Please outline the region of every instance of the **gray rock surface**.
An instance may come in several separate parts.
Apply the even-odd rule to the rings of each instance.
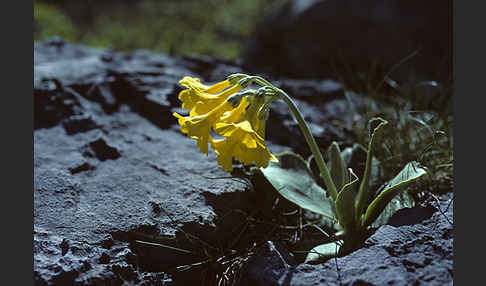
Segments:
[[[227,175],[220,170],[214,155],[206,156],[198,152],[193,143],[177,132],[170,130],[162,131],[135,113],[125,110],[105,118],[101,115],[96,121],[103,128],[109,128],[109,133],[98,129],[68,136],[62,126],[36,130],[34,137],[34,219],[35,231],[34,241],[43,244],[40,236],[69,242],[65,252],[73,255],[70,267],[76,271],[71,281],[91,283],[79,274],[85,271],[81,268],[87,259],[91,269],[94,264],[107,272],[116,265],[119,251],[132,252],[126,243],[115,243],[116,251],[111,248],[104,250],[103,241],[116,239],[130,242],[132,238],[122,239],[123,234],[135,230],[152,235],[175,235],[175,228],[164,226],[173,224],[159,209],[170,213],[177,224],[191,224],[187,231],[205,233],[214,228],[215,213],[201,194],[207,192],[217,195],[227,192],[243,192],[246,185],[229,180],[212,180],[204,177],[222,177]],[[53,253],[47,248],[38,248],[34,255],[36,273],[41,280],[56,283],[54,278],[69,270],[46,272],[42,269],[57,266],[64,255]],[[75,256],[74,251],[69,245],[87,249],[88,257]],[[176,262],[162,256],[160,262],[169,265],[185,261],[181,258]],[[110,263],[99,265],[95,262],[108,255]],[[128,275],[137,282],[142,274],[135,271]],[[98,272],[94,271],[86,275],[96,277]]]
[[[105,53],[99,50],[63,43],[54,46],[51,41],[35,45],[35,79],[34,86],[35,108],[34,155],[34,261],[35,284],[40,285],[109,284],[120,285],[124,283],[158,285],[170,278],[160,271],[141,269],[140,256],[134,249],[134,232],[143,240],[143,235],[160,235],[172,238],[180,232],[175,226],[192,233],[207,236],[214,241],[215,213],[203,194],[239,193],[245,191],[246,184],[226,179],[210,179],[227,176],[216,163],[214,152],[207,156],[200,153],[193,143],[175,128],[171,129],[171,104],[167,99],[169,95],[176,96],[176,85],[181,76],[192,72],[183,68],[178,75],[176,65],[165,71],[171,60],[161,55],[137,52],[115,64],[103,62],[102,58]],[[200,258],[171,251],[153,251],[159,258],[157,267],[166,268],[195,261]],[[152,66],[139,64],[139,61],[151,62]],[[109,79],[111,71],[119,78]],[[158,71],[148,71],[159,64]]]
[[[336,258],[319,265],[302,264],[293,266],[290,259],[285,260],[281,257],[289,257],[285,250],[272,248],[270,252],[265,244],[249,262],[245,274],[244,285],[291,285],[295,286],[314,285],[443,285],[453,285],[454,272],[453,267],[453,197],[451,193],[441,198],[440,204],[433,200],[429,200],[422,206],[401,210],[394,215],[388,224],[381,227],[369,238],[365,242],[363,247],[343,257]]]

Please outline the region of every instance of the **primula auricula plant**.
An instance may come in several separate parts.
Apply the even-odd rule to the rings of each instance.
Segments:
[[[425,174],[426,170],[417,161],[410,162],[390,181],[377,191],[368,190],[375,166],[374,153],[378,139],[388,122],[380,117],[370,120],[371,132],[368,148],[347,148],[341,152],[336,142],[332,143],[328,150],[328,167],[302,115],[289,95],[261,77],[242,74],[232,74],[225,80],[210,86],[202,84],[198,78],[185,77],[178,83],[187,88],[178,94],[183,108],[190,111],[188,116],[182,116],[177,113],[173,114],[178,120],[182,132],[196,141],[202,153],[208,154],[209,143],[218,156],[217,162],[226,172],[231,172],[233,157],[245,165],[255,165],[257,169],[281,195],[298,206],[321,215],[336,232],[330,242],[317,246],[309,252],[306,259],[307,263],[316,263],[331,257],[351,251],[360,245],[373,229],[384,223],[397,209],[413,206],[413,200],[403,192],[409,184]],[[270,152],[265,144],[265,122],[269,115],[269,105],[276,100],[282,100],[287,104],[299,126],[312,152],[312,158],[315,162],[325,186],[325,190],[316,182],[309,163],[297,154],[288,152],[275,156]],[[359,179],[349,166],[351,156],[360,150],[366,153],[365,171],[359,185]],[[211,135],[212,130],[224,139],[214,139]],[[259,89],[245,89],[252,84],[260,85]]]

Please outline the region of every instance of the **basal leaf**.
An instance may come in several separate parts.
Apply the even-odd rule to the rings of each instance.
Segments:
[[[335,202],[336,214],[340,224],[346,230],[353,230],[355,225],[354,210],[355,197],[356,193],[354,187],[354,185],[358,182],[358,178],[353,172],[350,168],[349,170],[351,181],[344,185],[338,195]]]
[[[331,242],[319,245],[310,250],[304,262],[305,263],[312,264],[316,264],[321,263],[330,258],[337,256],[339,252],[342,241],[338,241],[336,242]]]
[[[387,205],[380,215],[371,224],[372,227],[377,228],[380,226],[388,223],[388,221],[393,215],[397,211],[404,208],[410,208],[415,206],[415,202],[411,195],[406,192],[401,192],[392,199]]]
[[[339,147],[337,143],[333,141],[328,149],[329,163],[330,174],[333,181],[335,185],[337,190],[341,190],[341,189],[348,181],[347,170],[347,166],[343,160],[341,152]]]
[[[334,214],[332,199],[326,195],[326,191],[317,184],[314,179],[310,170],[309,170],[305,161],[302,157],[294,153],[287,152],[277,155],[279,162],[275,163],[271,162],[268,167],[260,169],[264,176],[271,184],[283,197],[302,208],[323,215],[332,223],[337,221]]]
[[[397,176],[387,183],[383,190],[371,203],[368,207],[364,216],[362,224],[365,227],[369,225],[374,222],[385,209],[390,202],[399,194],[403,191],[413,182],[422,176],[426,174],[425,168],[421,167],[418,162],[414,161],[407,163],[405,167],[401,170]]]

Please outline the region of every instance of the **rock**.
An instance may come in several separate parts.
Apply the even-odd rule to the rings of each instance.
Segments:
[[[381,227],[366,241],[363,247],[343,257],[336,258],[319,265],[302,264],[291,267],[277,267],[269,269],[259,264],[250,265],[255,273],[249,271],[248,281],[266,282],[262,284],[247,283],[243,285],[334,285],[453,285],[453,211],[452,196],[450,193],[443,197],[439,205],[430,201],[427,207],[419,206],[401,211],[402,222],[400,226],[385,225]],[[425,209],[434,208],[434,213],[422,216],[422,220],[417,220],[417,213],[428,213]],[[266,275],[265,280],[256,278],[272,270],[271,275]],[[412,213],[412,217],[405,223],[402,218],[408,217],[406,213]],[[278,253],[272,253],[272,259],[278,259]],[[276,274],[275,269],[280,269]]]
[[[240,61],[236,60],[236,61],[220,58],[212,58],[207,56],[197,55],[185,55],[177,60],[178,65],[182,65],[192,71],[192,73],[196,74],[211,82],[216,81],[221,81],[221,79],[232,73],[244,73],[242,66]]]
[[[288,271],[296,264],[291,253],[287,250],[272,241],[268,241],[259,247],[255,254],[246,264],[242,274],[242,280],[240,281],[241,285],[270,285],[280,278],[282,272]]]
[[[168,285],[163,281],[170,282],[170,278],[165,273],[140,273],[135,268],[135,264],[122,253],[130,253],[127,244],[119,245],[108,250],[105,250],[95,245],[91,245],[85,242],[63,238],[41,228],[35,227],[33,240],[34,244],[34,264],[36,267],[34,271],[34,285],[102,285],[106,284],[115,285],[121,285],[128,283],[142,285]]]
[[[253,34],[247,42],[243,55],[245,67],[255,72],[266,73],[294,78],[343,78],[348,84],[360,80],[359,73],[372,74],[374,65],[379,75],[378,80],[382,80],[384,74],[402,61],[416,52],[417,54],[402,64],[389,76],[398,82],[428,80],[434,80],[448,83],[452,81],[452,1],[418,1],[396,0],[392,1],[376,0],[363,2],[355,0],[322,0],[318,1],[304,0],[289,0],[269,11],[257,26]]]
[[[54,126],[63,119],[68,117],[81,115],[81,108],[79,100],[76,95],[63,89],[59,81],[45,79],[36,86],[35,85],[33,93],[34,99],[34,129]]]
[[[226,176],[216,162],[215,155],[205,156],[199,152],[192,141],[185,139],[183,135],[170,130],[161,133],[159,129],[134,113],[128,112],[119,114],[112,120],[126,126],[117,130],[110,130],[110,134],[99,137],[100,130],[93,130],[68,137],[61,126],[36,131],[34,135],[34,209],[34,224],[50,235],[69,240],[90,248],[91,253],[99,253],[99,257],[93,257],[88,263],[92,264],[101,259],[103,239],[108,235],[116,237],[115,245],[121,247],[119,242],[134,243],[132,232],[145,232],[136,230],[142,225],[155,226],[154,231],[149,235],[175,235],[176,229],[163,225],[171,225],[171,219],[164,214],[169,212],[176,223],[193,225],[189,229],[197,230],[208,237],[214,227],[213,219],[217,216],[200,192],[209,192],[215,194],[226,192],[240,192],[245,190],[245,185],[228,180],[209,180],[204,177],[221,177]],[[50,274],[44,274],[44,268],[56,264],[56,257],[40,249],[34,252],[34,257],[45,257],[46,264],[35,263],[36,273],[42,281],[56,283]],[[152,254],[158,254],[158,264],[170,264],[194,262],[194,257],[183,254],[183,259],[174,259],[174,254],[151,250]],[[99,277],[96,272],[85,273],[84,268],[69,269],[69,281],[79,281],[80,277],[89,276]],[[145,273],[136,266],[117,267],[115,272],[129,272],[131,279]],[[102,263],[101,267],[106,272],[114,272],[110,268],[120,260],[109,256],[109,263]],[[157,214],[152,213],[150,201],[157,202],[165,212]],[[85,162],[73,168],[68,167],[74,161],[83,161],[78,158],[84,158]],[[87,146],[93,151],[93,156],[83,157]],[[134,252],[136,247],[128,244],[124,247]],[[106,118],[99,118],[106,125],[110,125]],[[163,167],[166,175],[160,173]],[[119,233],[125,233],[124,239]]]
[[[127,59],[114,53],[108,64],[101,58],[104,52],[66,43],[52,47],[50,42],[36,43],[35,52],[36,59],[34,89],[35,102],[34,163],[34,272],[36,285],[79,285],[108,284],[167,285],[172,283],[167,273],[170,267],[199,261],[200,257],[158,247],[140,244],[136,240],[151,241],[152,237],[166,236],[174,246],[174,237],[183,235],[182,230],[216,243],[220,234],[214,232],[216,215],[213,202],[208,202],[202,193],[215,194],[244,192],[247,185],[229,180],[216,180],[207,178],[227,176],[217,164],[215,153],[206,156],[199,152],[193,141],[177,131],[169,130],[171,102],[166,98],[177,96],[175,85],[182,75],[166,74],[165,71],[175,71],[182,68],[173,65],[170,58],[155,54],[137,52]],[[180,237],[179,247],[196,247]]]
[[[62,121],[62,124],[65,130],[68,135],[72,135],[80,132],[84,132],[98,128],[97,124],[96,123],[90,115],[80,114],[82,115],[74,115],[70,116]]]

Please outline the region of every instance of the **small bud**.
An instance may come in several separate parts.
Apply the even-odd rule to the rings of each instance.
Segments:
[[[238,84],[244,88],[248,87],[251,83],[252,83],[253,79],[252,77],[247,77],[240,79],[238,82]]]
[[[229,97],[228,97],[227,101],[231,103],[233,107],[234,108],[235,108],[239,105],[241,101],[244,96],[255,95],[257,91],[255,90],[247,90],[245,91],[241,91],[234,94]]]
[[[270,87],[266,86],[265,86],[258,89],[257,92],[256,96],[274,96],[276,94],[275,90]]]
[[[266,95],[267,91],[268,90],[264,87],[262,87],[258,89],[256,95],[257,96],[262,97]]]
[[[237,94],[234,94],[229,97],[228,96],[227,102],[230,102],[232,104],[233,108],[235,108],[240,104],[242,97],[243,96],[239,93],[235,93]]]
[[[235,85],[235,84],[239,83],[239,81],[245,78],[250,77],[248,75],[240,73],[235,73],[237,74],[232,74],[227,77],[227,79],[230,83],[231,85]]]

